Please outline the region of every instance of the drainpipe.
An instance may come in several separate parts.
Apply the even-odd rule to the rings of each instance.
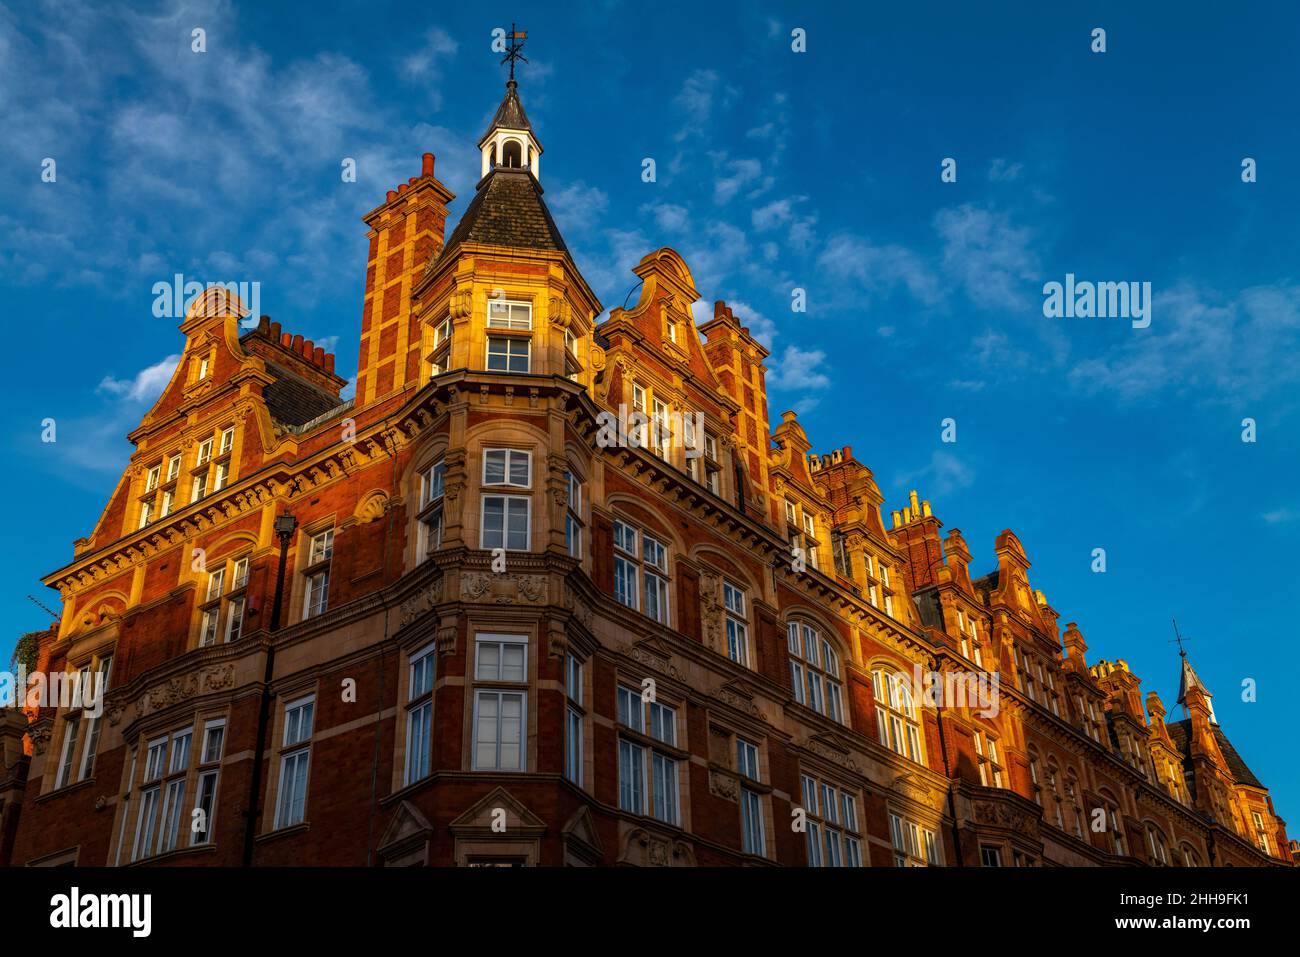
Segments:
[[[945,775],[949,781],[947,797],[949,813],[952,819],[952,834],[958,867],[965,866],[955,806],[954,789],[954,780],[951,773],[947,752],[942,713],[943,707],[936,707],[935,711]],[[937,674],[936,660],[932,657],[929,662],[932,673]]]
[[[242,867],[252,867],[253,851],[258,819],[262,768],[265,757],[265,739],[269,722],[271,697],[270,688],[273,679],[275,651],[273,638],[267,643],[263,684],[261,694],[254,757],[247,810],[242,862]],[[280,544],[279,562],[269,630],[272,636],[279,629],[288,547],[298,522],[288,513],[275,517],[274,530]]]

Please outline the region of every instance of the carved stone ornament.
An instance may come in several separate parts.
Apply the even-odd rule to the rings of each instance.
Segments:
[[[734,683],[730,683],[710,692],[710,696],[716,700],[735,708],[749,715],[765,722],[769,720],[764,712],[756,706],[748,689]]]
[[[427,586],[403,601],[399,609],[399,622],[398,627],[404,627],[434,609],[438,601],[440,591],[441,581],[439,580]]]
[[[1000,802],[986,801],[975,801],[972,806],[972,816],[976,823],[1007,828],[1031,836],[1036,836],[1038,832],[1038,821],[1036,817],[1022,810]]]
[[[388,509],[388,496],[381,491],[376,491],[367,496],[358,506],[355,514],[360,524],[366,524],[382,518]]]
[[[709,775],[709,789],[711,794],[736,803],[739,801],[739,790],[737,778],[728,772],[710,768]]]
[[[589,605],[580,597],[572,587],[566,587],[565,607],[572,613],[574,618],[586,628],[590,630],[593,620],[593,612]]]
[[[623,648],[624,654],[636,661],[644,667],[679,681],[686,681],[685,676],[667,657],[657,654],[649,649],[640,645],[628,645]]]
[[[142,714],[146,715],[174,705],[198,694],[222,690],[232,686],[234,669],[233,664],[226,664],[171,678],[149,689],[145,695],[145,703],[141,710]]]
[[[673,840],[650,832],[640,827],[628,832],[619,862],[637,866],[678,867],[689,867],[694,865],[694,856],[689,846],[680,840]]]
[[[449,299],[449,313],[453,320],[463,319],[471,314],[472,308],[472,293],[470,289],[464,289],[453,292]]]
[[[444,657],[454,655],[456,650],[457,628],[454,620],[449,624],[444,624],[438,628],[436,641],[437,651],[439,655]]]
[[[701,620],[706,648],[722,652],[723,612],[721,598],[722,576],[712,571],[704,569],[700,571],[699,580],[701,611]]]
[[[916,780],[909,774],[900,774],[891,785],[892,790],[906,797],[919,802],[928,802],[931,794],[930,789]]]
[[[814,754],[849,770],[857,772],[858,768],[856,763],[846,749],[835,743],[811,735],[803,744],[804,748]]]
[[[44,755],[53,731],[53,718],[46,718],[30,725],[27,732],[32,744],[33,755]]]
[[[527,605],[544,604],[547,599],[547,575],[537,575],[481,573],[469,573],[461,578],[461,600],[502,604],[522,604]]]

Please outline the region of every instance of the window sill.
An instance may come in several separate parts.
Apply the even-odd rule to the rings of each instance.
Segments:
[[[93,775],[82,780],[60,786],[53,789],[41,795],[35,799],[35,803],[39,803],[58,798],[79,790],[87,789],[95,783],[95,779]]]
[[[193,856],[200,856],[206,854],[215,854],[216,850],[215,842],[188,847],[178,848],[133,861],[125,866],[132,867],[148,866],[156,864],[165,864],[180,859]]]
[[[255,838],[255,844],[270,843],[278,839],[296,836],[307,832],[310,828],[310,822],[303,822],[298,824],[283,827],[261,835]]]

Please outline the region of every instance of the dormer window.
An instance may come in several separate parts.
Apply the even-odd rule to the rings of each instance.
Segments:
[[[206,357],[202,357],[198,362],[196,376],[196,380],[200,381],[206,378],[209,370],[209,359]]]

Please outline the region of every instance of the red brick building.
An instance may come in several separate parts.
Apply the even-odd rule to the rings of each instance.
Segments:
[[[213,288],[188,311],[180,367],[130,439],[137,449],[95,527],[46,583],[62,595],[62,620],[39,640],[38,671],[107,674],[104,711],[50,707],[5,712],[0,728],[0,862],[18,865],[542,864],[785,865],[1290,865],[1294,853],[1266,792],[1216,724],[1210,694],[1184,658],[1180,722],[1119,662],[1086,662],[1084,637],[1029,582],[1026,550],[1010,530],[996,539],[996,571],[973,577],[971,549],[914,494],[885,526],[882,491],[848,448],[818,456],[792,412],[770,431],[763,347],[724,302],[697,328],[690,307],[700,297],[686,262],[670,248],[649,252],[634,269],[642,284],[635,307],[605,312],[575,264],[542,196],[539,144],[512,82],[481,145],[483,177],[454,230],[446,229],[451,192],[435,177],[433,156],[365,218],[370,237],[354,399],[343,400],[333,356],[265,318],[248,329],[235,298]]]

